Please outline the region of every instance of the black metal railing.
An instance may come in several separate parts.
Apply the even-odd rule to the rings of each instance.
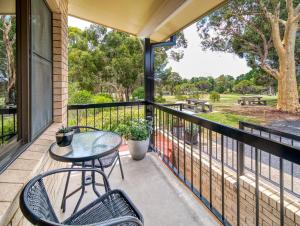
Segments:
[[[2,145],[6,143],[17,134],[17,108],[13,107],[11,108],[1,108],[0,111],[0,118],[1,122],[0,135],[1,133],[0,140],[0,145]]]
[[[218,218],[224,224],[241,225],[242,222],[254,220],[249,224],[257,225],[261,225],[262,221],[260,218],[262,208],[260,205],[261,200],[259,188],[264,179],[260,173],[266,170],[261,163],[260,153],[265,152],[272,156],[272,167],[276,169],[273,173],[271,180],[275,180],[277,186],[273,186],[274,194],[277,193],[279,197],[279,214],[273,218],[279,220],[273,224],[284,225],[285,219],[285,212],[284,201],[286,198],[286,184],[290,182],[291,175],[287,174],[288,165],[293,165],[299,167],[300,161],[300,152],[299,148],[246,131],[226,126],[192,115],[187,114],[169,107],[153,103],[155,113],[154,124],[154,148],[168,166],[190,189]],[[243,167],[247,161],[247,157],[244,153],[248,146],[253,150],[254,156],[251,160],[254,164],[252,170],[246,176],[253,179],[254,183],[254,200],[255,205],[251,207],[254,213],[254,217],[249,214],[240,215],[244,209],[253,202],[249,202],[241,196],[241,191],[242,187],[241,178],[243,174]],[[226,178],[230,177],[234,182],[234,187],[231,192],[234,191],[234,199],[236,203],[234,207],[226,205],[225,201],[226,197],[232,196],[225,184]],[[227,218],[226,210],[234,208],[234,218]]]
[[[104,130],[115,130],[118,124],[123,121],[127,120],[131,120],[140,118],[144,118],[144,109],[145,101],[137,101],[135,102],[116,102],[112,103],[90,104],[68,105],[68,111],[67,116],[68,120],[68,126],[81,125],[90,126]]]
[[[255,225],[261,225],[261,199],[259,187],[266,178],[262,177],[262,172],[266,171],[265,162],[259,154],[264,152],[273,157],[270,165],[274,168],[272,176],[268,179],[277,182],[270,185],[279,197],[279,213],[273,218],[279,220],[274,224],[284,225],[285,219],[285,210],[284,201],[287,195],[287,190],[295,192],[295,187],[289,190],[287,185],[291,180],[291,175],[287,173],[288,165],[292,164],[295,170],[300,166],[300,151],[298,147],[285,143],[281,143],[277,140],[254,133],[245,128],[245,130],[229,127],[192,115],[187,114],[181,111],[180,104],[168,106],[141,101],[139,102],[113,103],[98,104],[72,105],[68,106],[68,125],[85,125],[107,130],[114,130],[117,124],[123,120],[145,117],[145,106],[150,104],[154,108],[152,147],[154,151],[158,153],[163,161],[172,171],[217,217],[224,225],[241,225],[241,221],[245,221],[245,214],[241,214],[247,204],[251,206],[253,202],[247,202],[241,194],[244,188],[241,176],[245,175],[254,181],[254,207],[252,207],[255,216],[248,215],[251,220],[247,219],[247,223]],[[235,205],[229,207],[225,200],[229,197],[235,201]],[[233,182],[233,188],[227,189],[229,176]],[[229,218],[228,209],[234,209],[234,218]],[[298,176],[293,173],[294,180],[298,180]],[[251,155],[247,154],[247,150],[252,150]],[[253,165],[249,171],[249,165]]]
[[[289,145],[300,149],[300,136],[280,131],[264,126],[262,126],[246,122],[239,122],[239,128],[248,132],[267,139],[276,141],[280,143]],[[259,151],[260,164],[260,168],[259,175],[265,180],[278,186],[278,181],[276,176],[278,173],[278,159],[271,154],[262,150],[263,151]],[[289,183],[285,183],[284,189],[289,192],[299,197],[300,197],[300,187],[296,186],[297,181],[295,178],[300,179],[300,166],[291,162],[285,164],[284,169],[284,173],[290,176]],[[252,172],[255,170],[254,163],[254,152],[253,148],[248,145],[243,145],[243,154],[245,155],[244,170]]]

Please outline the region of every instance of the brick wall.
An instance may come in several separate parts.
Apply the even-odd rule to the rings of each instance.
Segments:
[[[49,147],[55,140],[55,133],[62,124],[53,124],[24,152],[0,175],[0,185],[1,189],[0,194],[0,225],[18,226],[31,225],[23,216],[19,207],[19,196],[22,189],[29,179],[40,173],[54,169],[65,167],[67,164],[56,161],[50,158],[48,151]],[[55,201],[57,192],[60,186],[60,182],[62,179],[52,177],[51,180],[47,181],[47,186],[51,199]]]
[[[67,115],[68,88],[68,27],[68,4],[67,0],[57,1],[52,2],[53,6],[56,2],[56,9],[60,9],[53,12],[53,87],[53,99],[54,101],[53,106],[54,120],[55,122],[66,123]]]
[[[193,184],[195,190],[200,191],[200,182],[202,194],[209,202],[210,198],[210,185],[212,190],[212,205],[220,214],[222,211],[222,183],[221,164],[217,162],[213,162],[211,169],[212,175],[212,184],[210,184],[210,174],[209,161],[206,155],[203,154],[201,160],[201,179],[200,176],[200,161],[199,154],[194,152],[193,156],[193,167],[191,161],[191,153],[190,146],[186,144],[185,151],[185,170],[186,178],[190,183],[192,180],[191,173],[193,168]],[[260,182],[259,189],[259,214],[260,216],[259,225],[266,225],[270,226],[275,225],[280,225],[280,205],[279,190],[277,190],[267,184]],[[240,177],[240,225],[255,225],[255,213],[256,209],[255,194],[255,180],[249,175]],[[237,200],[236,177],[236,173],[225,167],[224,178],[224,192],[225,216],[231,225],[237,225]],[[285,207],[284,211],[285,215],[285,225],[293,226],[296,225],[300,225],[300,205],[296,198],[285,193]],[[170,159],[176,167],[178,163],[178,153],[176,140],[174,146],[174,152],[169,146],[169,153]],[[184,175],[184,154],[183,147],[180,143],[179,148],[179,168],[181,175]],[[168,148],[164,147],[166,151]]]
[[[19,207],[19,196],[22,189],[29,179],[42,172],[48,171],[52,169],[61,168],[66,166],[66,164],[51,159],[48,153],[49,146],[55,141],[55,133],[61,125],[61,123],[66,123],[67,116],[68,80],[68,54],[67,50],[68,36],[67,20],[68,0],[46,0],[53,14],[53,103],[54,123],[9,166],[0,176],[0,225],[18,226],[31,225],[23,216]],[[49,192],[50,199],[55,201],[62,178],[53,177],[45,182]]]

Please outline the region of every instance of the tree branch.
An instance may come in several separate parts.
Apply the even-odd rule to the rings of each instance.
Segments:
[[[288,11],[288,14],[293,15],[294,14],[293,1],[291,0],[286,0],[286,7]]]
[[[300,13],[300,2],[295,9],[295,13],[296,15]]]
[[[261,7],[263,11],[264,11],[267,18],[270,21],[272,29],[272,34],[273,42],[275,47],[279,53],[283,53],[284,51],[284,47],[281,39],[280,32],[279,23],[280,17],[279,19],[280,9],[280,2],[278,3],[274,13],[274,15],[268,11],[267,7],[265,5],[262,0],[258,0]]]
[[[275,69],[274,69],[270,66],[264,63],[260,63],[262,64],[260,65],[262,69],[270,75],[277,80],[278,80],[279,74],[279,72]]]

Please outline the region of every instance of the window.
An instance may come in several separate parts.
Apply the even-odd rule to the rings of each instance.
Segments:
[[[17,79],[17,75],[16,42],[17,38],[16,31],[16,25],[15,0],[7,0],[5,1],[0,1],[0,70],[0,158],[7,155],[7,148],[17,141],[17,137]]]
[[[0,0],[0,173],[24,150],[26,146],[42,132],[52,121],[52,34],[52,15],[44,0],[24,0],[20,1],[12,0]]]

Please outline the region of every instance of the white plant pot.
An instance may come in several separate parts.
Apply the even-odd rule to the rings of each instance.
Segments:
[[[128,145],[129,151],[131,155],[132,159],[137,160],[142,160],[145,156],[148,150],[149,146],[149,138],[147,139],[142,141],[128,140]]]

